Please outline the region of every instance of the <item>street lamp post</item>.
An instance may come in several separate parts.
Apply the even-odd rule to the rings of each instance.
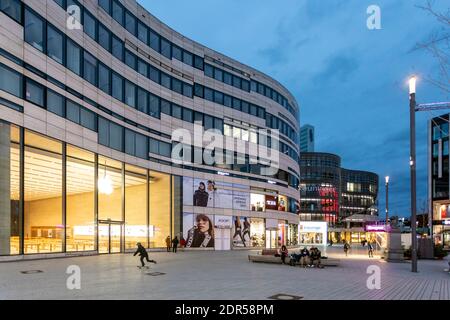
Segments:
[[[386,202],[386,206],[385,212],[386,214],[385,223],[386,227],[388,225],[389,213],[388,199],[389,183],[389,176],[386,176],[385,179],[385,184]]]
[[[417,272],[417,246],[416,223],[416,165],[415,130],[415,122],[416,100],[415,93],[416,95],[416,79],[414,76],[409,79],[410,110],[410,157],[411,197],[411,225],[412,235],[411,233],[412,241],[411,257],[412,261],[412,272]]]

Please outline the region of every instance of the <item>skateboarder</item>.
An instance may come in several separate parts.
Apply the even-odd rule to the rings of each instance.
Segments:
[[[137,244],[137,249],[133,256],[136,256],[139,252],[140,260],[142,265],[141,267],[137,266],[140,268],[144,267],[145,266],[144,259],[148,260],[147,261],[147,262],[151,262],[155,264],[156,264],[156,261],[152,260],[149,260],[148,254],[146,250],[139,241]]]

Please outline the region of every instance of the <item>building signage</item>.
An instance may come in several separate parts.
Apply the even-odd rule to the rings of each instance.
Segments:
[[[226,229],[231,229],[232,227],[232,216],[215,215],[214,217],[215,221],[215,228]]]
[[[368,232],[384,232],[389,231],[389,226],[381,225],[366,225],[365,227],[365,231]]]
[[[266,229],[278,229],[278,220],[274,219],[266,219]]]
[[[278,208],[278,201],[277,196],[272,196],[266,195],[265,198],[265,208],[269,210],[277,210]]]

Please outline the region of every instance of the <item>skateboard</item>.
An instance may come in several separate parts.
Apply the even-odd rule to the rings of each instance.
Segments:
[[[136,266],[140,269],[147,269],[147,270],[151,268],[148,266],[143,266],[145,267],[140,266]]]

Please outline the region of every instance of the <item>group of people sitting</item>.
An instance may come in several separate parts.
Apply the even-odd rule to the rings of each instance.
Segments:
[[[294,266],[299,263],[303,267],[313,267],[324,268],[321,264],[321,251],[316,247],[311,247],[308,251],[307,247],[303,247],[298,254],[293,252],[290,256],[290,260],[289,265]],[[288,251],[286,246],[282,246],[280,252],[281,259],[283,264],[286,264],[285,259],[288,255]]]

